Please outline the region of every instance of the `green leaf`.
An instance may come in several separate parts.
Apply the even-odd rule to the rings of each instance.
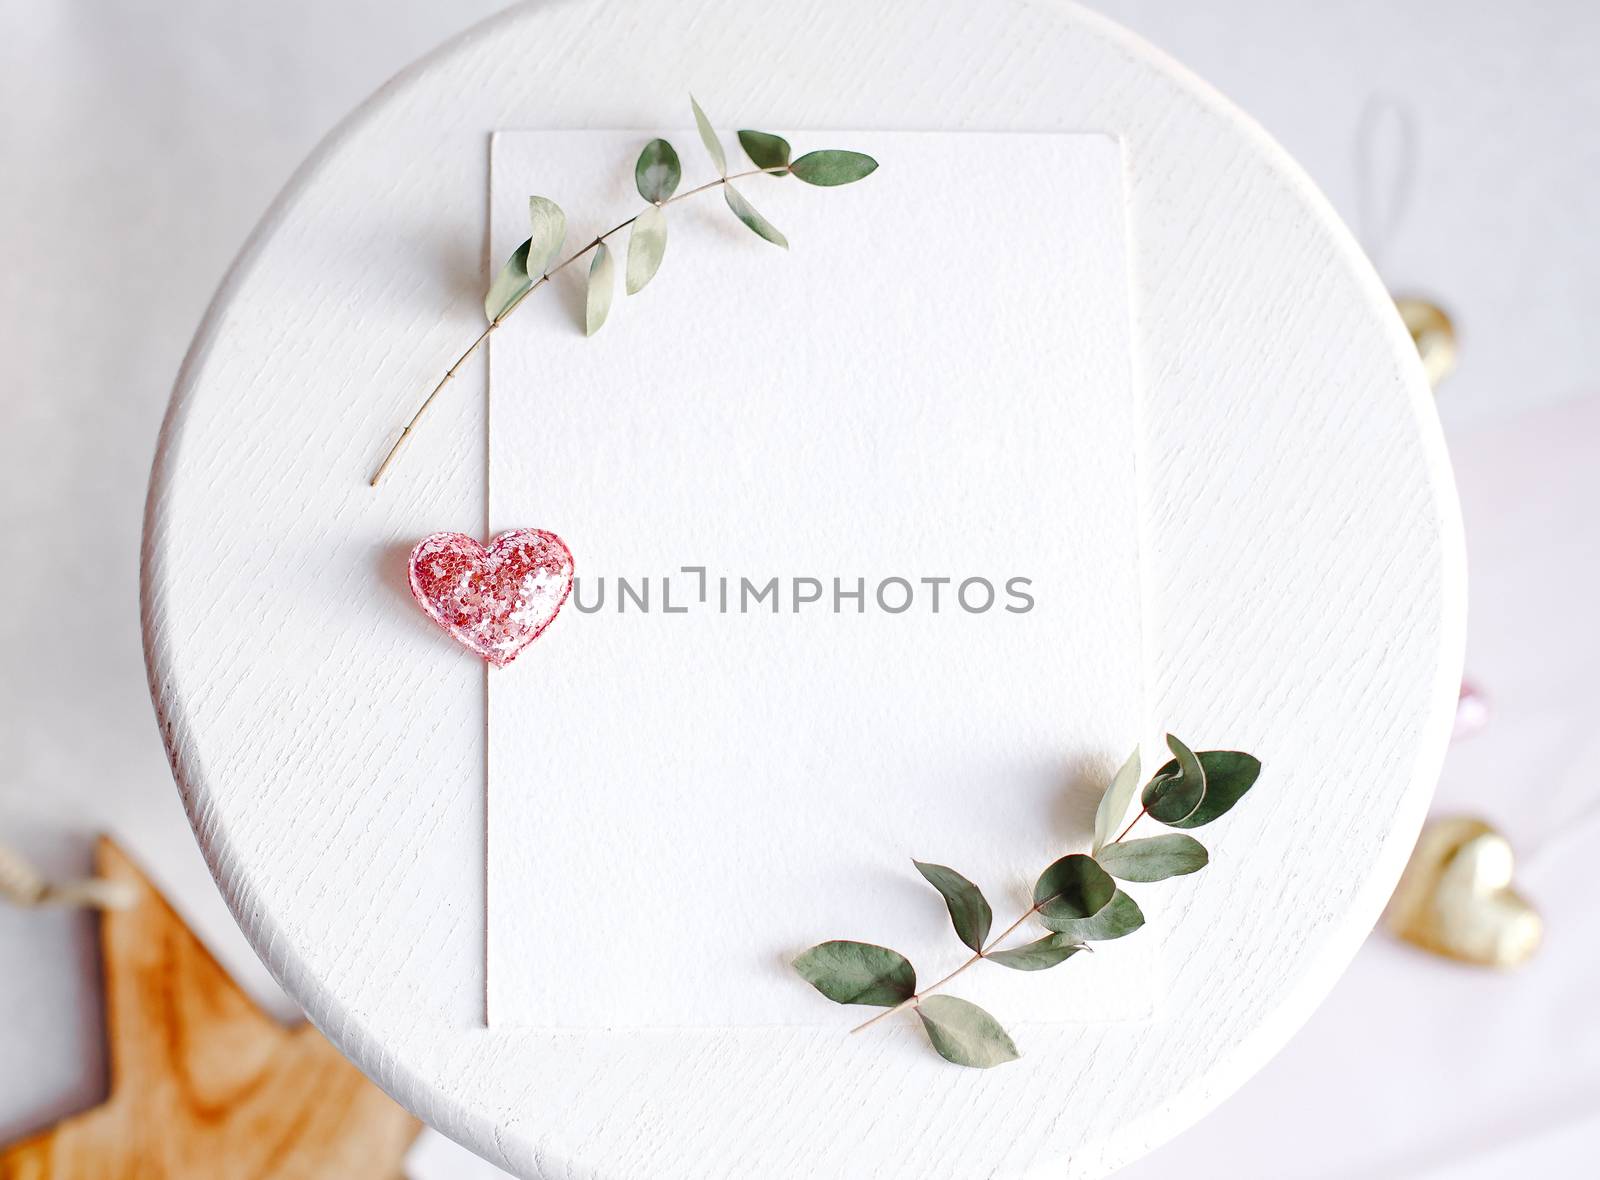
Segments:
[[[1082,943],[1062,934],[1053,933],[1036,941],[1015,949],[995,951],[986,956],[988,960],[1016,970],[1029,971],[1044,970],[1058,965],[1079,951],[1089,949]]]
[[[484,305],[486,315],[490,322],[495,322],[508,312],[532,286],[527,267],[531,238],[519,245],[503,266],[487,292]]]
[[[727,167],[724,149],[704,112],[691,94],[691,103],[697,127],[702,141],[721,175],[726,175]]]
[[[1086,918],[1098,912],[1111,900],[1116,891],[1115,883],[1100,865],[1086,854],[1071,854],[1056,861],[1041,874],[1035,886],[1034,901],[1041,915],[1065,920]]]
[[[944,897],[954,929],[961,941],[974,951],[981,951],[991,929],[993,916],[991,907],[977,886],[960,874],[946,866],[914,861],[915,866],[923,876]]]
[[[839,150],[823,150],[809,153],[792,162],[791,169],[793,175],[810,184],[824,186],[844,185],[861,179],[875,171],[879,164],[871,157],[858,152]]]
[[[1118,828],[1138,787],[1141,770],[1139,750],[1136,746],[1102,795],[1095,818],[1093,852],[1098,854],[1108,841],[1116,836]]]
[[[1097,860],[1113,877],[1132,882],[1154,882],[1195,872],[1209,863],[1206,849],[1194,838],[1178,833],[1171,834],[1109,845],[1098,854]]]
[[[554,202],[542,197],[534,196],[529,201],[532,230],[527,265],[529,276],[543,275],[564,242],[566,229],[566,218],[562,209]]]
[[[1230,810],[1256,782],[1261,770],[1261,762],[1251,754],[1238,751],[1202,751],[1197,756],[1206,776],[1206,793],[1200,805],[1188,818],[1169,824],[1176,828],[1192,829],[1212,822]],[[1179,774],[1178,763],[1174,760],[1162,768],[1161,774]]]
[[[659,137],[650,141],[641,152],[636,163],[635,172],[636,187],[642,198],[648,202],[655,204],[668,200],[676,190],[681,180],[682,173],[680,160],[675,150],[669,142]]]
[[[885,947],[858,942],[837,940],[822,943],[804,952],[793,961],[794,968],[824,996],[840,1004],[859,1004],[892,1007],[915,995],[916,981],[914,968],[902,955]]]
[[[788,244],[786,237],[774,227],[737,192],[731,184],[724,184],[724,191],[727,202],[730,208],[747,226],[764,239],[787,250]]]
[[[920,1001],[917,1010],[934,1048],[947,1060],[959,1065],[977,1068],[988,1068],[1015,1060],[1020,1056],[1011,1038],[990,1014],[970,1002],[946,995],[934,995]]]
[[[751,130],[741,130],[736,134],[746,154],[757,167],[763,169],[785,169],[790,164],[791,145],[783,138],[766,132]]]
[[[1167,734],[1167,742],[1174,754],[1179,773],[1174,777],[1158,773],[1144,789],[1142,803],[1149,815],[1163,823],[1175,825],[1192,816],[1202,804],[1206,793],[1206,777],[1203,767],[1191,750],[1173,735]]]
[[[1105,941],[1122,937],[1140,928],[1145,920],[1141,910],[1130,896],[1118,889],[1108,903],[1098,912],[1090,917],[1078,919],[1065,919],[1040,915],[1045,926],[1071,940],[1084,942]]]
[[[629,295],[635,294],[649,282],[659,268],[667,243],[667,223],[665,214],[661,208],[651,205],[638,215],[631,228],[626,269],[626,290]]]
[[[589,272],[585,316],[586,335],[593,336],[605,322],[613,300],[614,290],[614,263],[610,251],[605,243],[601,242],[596,248]]]

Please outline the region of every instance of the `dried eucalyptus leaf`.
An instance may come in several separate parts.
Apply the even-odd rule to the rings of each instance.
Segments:
[[[902,955],[885,947],[859,942],[837,940],[820,944],[802,953],[792,962],[798,973],[827,998],[841,1004],[858,1004],[892,1007],[915,995],[916,981],[914,968]]]
[[[1197,757],[1189,747],[1174,735],[1169,733],[1166,737],[1167,744],[1172,751],[1182,777],[1194,778],[1204,781],[1204,770]]]
[[[1116,843],[1106,847],[1096,856],[1099,862],[1113,877],[1132,882],[1155,882],[1197,871],[1208,863],[1208,852],[1196,839],[1180,833],[1172,833],[1150,838]]]
[[[993,916],[991,907],[977,886],[954,870],[942,865],[913,861],[922,876],[944,897],[955,932],[962,942],[975,951],[980,951],[990,932]]]
[[[810,184],[822,186],[837,186],[854,182],[872,173],[878,166],[876,159],[861,153],[842,150],[822,150],[808,153],[793,161],[791,168],[793,175]]]
[[[1158,773],[1144,789],[1142,803],[1149,815],[1163,823],[1175,825],[1191,817],[1202,804],[1206,793],[1206,777],[1203,767],[1192,751],[1173,735],[1167,734],[1167,743],[1174,753],[1179,773],[1175,778]]]
[[[602,242],[596,247],[589,271],[585,315],[586,335],[593,336],[606,321],[613,300],[614,290],[614,261],[606,244]]]
[[[1015,949],[995,951],[986,956],[988,960],[1015,970],[1028,971],[1044,970],[1058,965],[1079,951],[1088,949],[1084,944],[1062,934],[1053,933],[1036,941]]]
[[[691,94],[691,103],[698,131],[702,141],[721,175],[726,175],[727,167],[724,149],[704,112]]]
[[[970,1002],[946,995],[934,995],[920,1001],[917,1010],[934,1048],[947,1060],[959,1065],[977,1068],[988,1068],[1015,1060],[1020,1056],[1011,1038],[990,1014]]]
[[[641,152],[636,163],[635,172],[636,187],[642,198],[648,202],[655,204],[668,200],[676,190],[681,180],[682,173],[680,159],[671,144],[664,139],[657,138],[650,141]]]
[[[1174,828],[1191,829],[1210,823],[1227,813],[1248,792],[1258,779],[1263,764],[1253,755],[1239,751],[1201,751],[1197,755],[1206,777],[1205,795],[1199,807],[1185,819],[1170,823]],[[1178,764],[1175,760],[1162,767],[1160,774],[1179,774]]]
[[[762,169],[784,169],[790,164],[791,145],[782,137],[770,133],[753,130],[740,130],[737,134],[739,142],[752,163]]]
[[[521,243],[507,260],[492,283],[485,297],[485,315],[493,323],[506,314],[531,287],[532,281],[529,276],[527,264],[531,240]]]
[[[1041,916],[1066,920],[1087,918],[1095,914],[1110,902],[1117,890],[1114,881],[1094,859],[1084,854],[1071,854],[1056,861],[1041,874],[1035,886],[1034,901]]]
[[[1097,854],[1116,833],[1138,788],[1141,769],[1139,749],[1136,747],[1120,768],[1102,796],[1096,813],[1093,842],[1093,851]]]
[[[1045,926],[1073,941],[1087,942],[1111,940],[1122,937],[1140,928],[1145,922],[1142,912],[1131,897],[1119,889],[1102,909],[1093,915],[1085,918],[1059,918],[1040,913]]]
[[[667,222],[665,213],[661,208],[651,205],[639,214],[631,228],[626,268],[625,288],[629,295],[635,294],[649,282],[659,268],[667,243]]]
[[[764,239],[783,248],[788,249],[788,242],[785,236],[773,226],[740,194],[729,183],[723,186],[728,205],[744,224]]]
[[[527,265],[528,272],[532,277],[544,274],[564,242],[566,229],[566,217],[560,206],[546,198],[535,196],[529,199],[531,225],[532,229]]]

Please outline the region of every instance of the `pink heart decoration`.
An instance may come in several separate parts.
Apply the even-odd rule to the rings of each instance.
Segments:
[[[574,566],[570,550],[558,535],[541,530],[519,529],[500,533],[487,548],[465,533],[441,532],[426,537],[411,551],[409,576],[412,593],[429,616],[459,642],[500,668],[510,663],[551,624],[571,592]]]

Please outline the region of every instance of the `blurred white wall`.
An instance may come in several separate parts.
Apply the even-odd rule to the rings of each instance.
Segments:
[[[1457,317],[1463,364],[1440,398],[1466,501],[1474,594],[1470,662],[1495,704],[1491,728],[1451,757],[1439,806],[1471,806],[1503,824],[1524,854],[1524,884],[1546,907],[1551,933],[1545,953],[1522,974],[1498,978],[1451,967],[1376,938],[1300,1038],[1214,1117],[1125,1174],[1129,1176],[1500,1176],[1512,1156],[1533,1175],[1587,1175],[1600,1107],[1600,1029],[1589,1014],[1600,922],[1589,914],[1583,850],[1596,819],[1592,600],[1600,553],[1592,515],[1599,502],[1600,392],[1589,325],[1600,318],[1600,238],[1594,224],[1600,180],[1600,7],[1578,0],[1511,5],[1481,1],[1107,0],[1099,8],[1143,33],[1245,107],[1307,167],[1366,243],[1392,287],[1431,294]],[[0,836],[61,871],[86,865],[89,833],[110,829],[150,870],[227,966],[282,1015],[290,1013],[226,914],[195,849],[171,786],[145,690],[137,622],[138,531],[149,459],[171,381],[210,294],[257,217],[319,137],[387,76],[501,5],[487,0],[164,0],[0,0],[0,794]],[[0,910],[0,1009],[27,1014],[0,1027],[0,1140],[95,1101],[104,1082],[91,926],[82,916]],[[417,1180],[467,1174],[461,1154],[435,1139],[413,1161]]]

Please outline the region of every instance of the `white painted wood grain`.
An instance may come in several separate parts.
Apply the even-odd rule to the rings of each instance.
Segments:
[[[185,802],[224,893],[265,961],[335,1042],[417,1113],[524,1176],[1098,1175],[1170,1136],[1226,1094],[1282,1042],[1331,984],[1378,912],[1419,823],[1445,743],[1462,636],[1462,558],[1451,478],[1421,376],[1376,277],[1301,173],[1247,121],[1171,63],[1080,9],[1025,3],[753,5],[717,0],[648,6],[609,0],[525,8],[476,30],[387,87],[326,141],[269,214],[208,314],[180,380],[161,445],[147,519],[143,604],[152,689]],[[1161,895],[1151,917],[1169,930],[1170,1004],[1161,1022],[1062,1032],[1024,1029],[1028,1059],[998,1072],[961,1074],[931,1059],[910,1029],[848,1040],[808,1031],[595,1035],[492,1034],[482,1029],[482,674],[437,644],[404,599],[404,551],[423,532],[484,526],[482,369],[469,370],[379,494],[363,480],[415,397],[479,324],[488,133],[497,127],[670,127],[690,86],[719,119],[755,126],[1113,131],[1127,142],[1145,427],[1146,629],[1154,716],[1199,742],[1256,749],[1269,768],[1256,795],[1213,836],[1214,868]]]

